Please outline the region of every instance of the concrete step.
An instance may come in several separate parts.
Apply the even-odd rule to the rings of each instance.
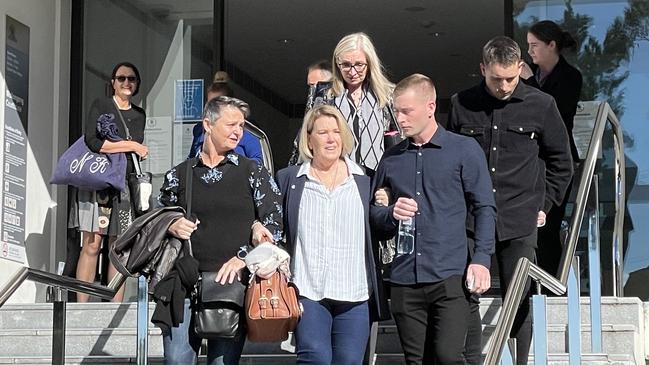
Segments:
[[[70,356],[66,358],[65,365],[83,365],[87,364],[98,365],[135,364],[137,360],[133,357],[103,356],[98,356],[78,357]],[[260,356],[243,355],[239,365],[291,365],[295,363],[295,355],[270,356],[266,355]],[[587,354],[582,356],[582,364],[597,365],[629,365],[636,363],[627,357],[621,356],[610,356],[603,354]],[[11,364],[34,365],[51,364],[51,358],[47,357],[33,357],[0,357],[0,364]],[[405,365],[404,354],[381,354],[376,357],[375,365]],[[569,365],[569,354],[549,354],[548,359],[548,365]],[[148,356],[148,364],[155,365],[160,365],[164,364],[164,358],[160,356]],[[205,364],[205,356],[200,356],[198,364]],[[533,365],[533,355],[528,360],[528,364]]]
[[[627,356],[611,356],[604,354],[586,354],[581,356],[581,363],[591,365],[629,365],[636,364]],[[403,354],[393,353],[395,354],[382,354],[376,357],[375,365],[405,365],[405,362]],[[569,365],[569,354],[549,354],[547,365]],[[528,365],[534,365],[534,357],[530,356],[528,359]]]
[[[114,328],[112,329],[72,329],[66,331],[66,356],[130,356],[136,354],[136,329],[124,328]],[[0,353],[15,356],[51,356],[52,336],[52,330],[32,330],[23,329],[19,330],[0,330]],[[149,354],[154,355],[162,355],[163,351],[161,333],[159,329],[151,329],[149,333]]]
[[[118,356],[66,356],[65,365],[87,365],[85,364],[100,365],[137,364],[136,357]],[[276,356],[270,355],[259,356],[243,355],[239,364],[242,365],[284,365],[295,364],[295,355]],[[53,363],[50,357],[25,356],[23,357],[0,357],[0,364],[42,365]],[[164,365],[164,358],[161,356],[149,356],[146,361],[150,365]],[[199,356],[198,365],[206,364],[206,356]]]
[[[67,303],[66,320],[66,328],[137,328],[137,303],[110,303],[94,302],[92,303]],[[52,303],[37,303],[35,304],[7,304],[0,308],[0,330],[7,329],[52,329]],[[155,303],[149,303],[149,318],[155,309]],[[154,327],[149,320],[149,327]]]
[[[106,303],[97,302],[93,303],[67,303],[67,355],[77,358],[93,356],[94,361],[103,361],[102,356],[114,356],[125,358],[135,355],[136,323],[136,303]],[[47,303],[5,305],[0,310],[0,355],[9,354],[20,357],[32,358],[50,355],[52,332],[52,305]],[[604,350],[615,355],[629,355],[644,358],[644,354],[633,353],[634,349],[644,349],[644,326],[638,324],[644,323],[644,304],[636,298],[613,298],[607,297],[602,299]],[[566,352],[566,298],[548,298],[549,351]],[[380,323],[377,353],[388,358],[401,353],[397,330],[392,320]],[[500,313],[501,302],[499,298],[482,298],[480,308],[484,324],[483,347],[491,334]],[[244,349],[244,354],[271,357],[293,356],[281,350],[278,344],[248,343]],[[590,348],[590,319],[587,306],[588,298],[582,298],[582,348],[587,352]],[[151,356],[162,356],[162,343],[160,330],[149,322],[149,347]],[[149,315],[153,314],[154,304],[150,303]]]
[[[603,351],[608,354],[629,356],[634,357],[634,349],[640,346],[638,342],[643,340],[638,335],[635,326],[629,325],[603,325],[602,331],[603,345]],[[398,354],[402,352],[397,331],[396,326],[381,326],[377,344],[377,353],[384,354]],[[560,325],[554,324],[548,326],[548,351],[551,353],[568,353],[567,336],[567,325]],[[590,326],[582,325],[581,334],[582,353],[589,353],[591,346]],[[487,344],[496,326],[489,325],[483,326],[482,347],[483,354],[485,354]]]
[[[615,324],[635,324],[642,323],[643,313],[643,303],[639,298],[625,297],[620,298],[612,297],[602,297],[602,323]],[[564,297],[547,297],[547,319],[549,324],[560,324],[568,322],[567,311],[567,299]],[[501,298],[481,298],[480,309],[483,324],[488,324],[495,325],[500,314],[502,303]],[[580,300],[581,324],[590,324],[590,298],[583,296]]]
[[[603,325],[602,329],[603,349],[604,353],[612,355],[619,355],[634,356],[634,348],[637,348],[638,337],[634,326],[626,325]],[[548,325],[548,353],[568,353],[568,337],[566,325]],[[591,352],[591,335],[589,326],[582,326],[581,331],[581,345],[582,353],[587,353]],[[495,327],[491,326],[486,326],[483,330],[483,351],[485,351],[487,342],[493,333]]]
[[[91,327],[112,328],[136,327],[136,303],[67,303],[67,320],[66,324],[68,328],[87,328],[91,322]],[[52,320],[52,305],[48,303],[38,303],[36,304],[7,304],[0,308],[0,329],[42,329],[51,328]],[[643,303],[637,298],[625,298],[603,297],[602,302],[602,323],[621,324],[638,324],[643,315]],[[548,324],[567,323],[566,298],[558,297],[549,297],[547,300],[548,308],[547,312]],[[501,298],[481,298],[480,310],[484,324],[490,324],[495,325],[501,309]],[[590,324],[590,317],[588,304],[590,299],[584,296],[581,300],[581,318],[582,324]],[[150,303],[149,316],[153,313],[155,303]],[[393,320],[381,322],[386,325],[393,325]]]

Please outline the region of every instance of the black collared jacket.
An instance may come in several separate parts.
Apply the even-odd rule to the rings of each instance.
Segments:
[[[493,185],[497,209],[496,235],[499,241],[530,235],[536,228],[538,211],[549,212],[552,206],[560,204],[572,177],[573,168],[567,132],[554,100],[551,96],[520,81],[509,100],[499,100],[488,94],[484,80],[481,84],[452,96],[448,126],[449,130],[475,138],[485,152]]]
[[[574,122],[574,118],[579,100],[583,81],[580,71],[568,63],[563,56],[560,56],[559,61],[540,86],[535,77],[528,78],[525,82],[529,85],[533,86],[550,95],[554,98],[560,114],[568,132],[573,160],[578,161],[579,157],[572,133]],[[534,70],[535,75],[539,67],[533,64],[529,66]]]

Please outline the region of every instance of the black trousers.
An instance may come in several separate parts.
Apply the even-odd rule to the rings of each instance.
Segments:
[[[536,257],[537,231],[529,235],[514,239],[496,242],[496,259],[499,269],[499,278],[501,290],[501,297],[504,298],[512,278],[517,263],[520,258],[525,257],[536,263]],[[527,364],[528,357],[532,335],[532,326],[530,305],[531,287],[531,280],[527,280],[523,299],[519,307],[509,336],[517,339],[517,365],[523,365]],[[467,364],[481,364],[481,321],[478,301],[471,301],[466,344],[466,354]]]
[[[405,356],[406,364],[413,365],[433,364],[437,365],[454,364],[465,364],[463,355],[468,319],[468,302],[462,277],[458,275],[437,283],[408,286],[393,285],[391,289],[391,310],[396,323],[401,343]]]
[[[538,240],[537,261],[539,266],[546,271],[556,277],[558,273],[558,268],[563,250],[563,243],[560,236],[561,232],[561,224],[564,218],[571,191],[570,186],[561,205],[557,206],[553,206],[549,213],[547,214],[546,223],[543,227],[538,228]],[[552,293],[548,290],[543,292],[546,294]]]

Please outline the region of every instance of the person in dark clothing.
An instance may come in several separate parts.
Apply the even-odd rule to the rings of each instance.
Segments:
[[[436,95],[434,84],[424,75],[415,74],[403,79],[394,90],[394,103],[397,120],[408,138],[387,151],[379,164],[374,178],[372,192],[382,187],[389,195],[390,206],[378,205],[378,198],[372,206],[370,219],[379,239],[387,239],[395,235],[399,221],[413,217],[415,229],[413,253],[394,256],[389,277],[392,301],[391,306],[407,364],[465,364],[463,353],[465,341],[469,305],[467,299],[469,292],[481,294],[491,286],[489,269],[494,248],[495,226],[495,203],[485,157],[477,143],[473,139],[448,132],[435,121]],[[474,216],[475,247],[474,254],[469,260],[467,254],[466,215]]]
[[[448,126],[450,130],[472,137],[480,144],[487,158],[498,214],[496,226],[496,253],[503,299],[506,292],[518,259],[525,257],[534,262],[537,243],[537,227],[545,224],[546,213],[553,207],[561,203],[573,172],[572,162],[566,129],[552,97],[518,80],[523,66],[520,48],[517,43],[508,37],[500,36],[492,39],[483,47],[481,69],[484,79],[481,83],[452,97]],[[528,300],[522,300],[510,335],[517,338],[517,364],[526,364],[531,340],[531,321]],[[480,319],[477,303],[472,303],[471,329],[467,338],[467,348],[479,349],[480,337]],[[476,359],[476,354],[467,354],[467,359]]]
[[[282,234],[282,207],[280,190],[271,175],[264,167],[249,159],[242,157],[234,151],[242,136],[245,119],[249,113],[249,104],[234,98],[220,96],[207,102],[203,116],[205,139],[199,156],[183,162],[166,173],[159,200],[162,205],[188,207],[185,197],[187,169],[191,169],[192,182],[191,215],[195,220],[180,218],[169,227],[168,233],[182,240],[191,239],[193,255],[198,261],[198,269],[202,272],[217,272],[216,280],[223,284],[241,280],[245,265],[242,252],[252,237],[252,243],[280,241]],[[185,300],[183,321],[179,327],[172,327],[170,333],[163,336],[165,364],[195,364],[202,339],[197,336],[190,324],[189,298]],[[245,329],[232,339],[208,340],[207,361],[209,365],[223,364],[227,365],[238,364],[245,339]]]
[[[576,48],[577,43],[569,33],[564,31],[555,23],[547,19],[536,23],[530,28],[527,34],[528,52],[534,62],[531,66],[532,76],[527,79],[526,83],[540,89],[553,97],[568,133],[573,161],[578,162],[579,157],[572,133],[574,120],[582,86],[582,76],[579,70],[569,64],[561,54],[564,49]],[[538,230],[538,249],[537,256],[540,267],[553,275],[557,275],[558,267],[562,252],[563,246],[560,239],[561,223],[564,218],[567,203],[571,189],[569,188],[562,203],[551,210],[548,215],[546,225]]]
[[[89,149],[96,153],[135,153],[139,159],[147,159],[150,150],[144,145],[145,111],[130,101],[138,93],[141,81],[139,72],[135,65],[128,62],[121,62],[113,68],[110,83],[113,95],[109,98],[101,98],[94,101],[89,111],[85,124],[84,139]],[[76,279],[93,283],[96,275],[96,269],[103,236],[107,236],[110,245],[128,228],[134,217],[134,209],[132,205],[128,188],[121,191],[111,188],[98,191],[91,191],[77,188],[69,220],[69,228],[78,229],[82,234],[82,247],[76,271]],[[117,133],[122,140],[112,141],[100,135],[98,128],[98,120],[103,117],[114,118]],[[121,303],[124,294],[123,285],[112,300]],[[129,156],[127,160],[127,174],[135,171],[133,162]],[[112,279],[117,273],[113,265],[109,263],[108,280]],[[78,302],[87,302],[90,295],[77,293]],[[127,131],[122,126],[120,119],[121,112],[131,137],[127,139]]]

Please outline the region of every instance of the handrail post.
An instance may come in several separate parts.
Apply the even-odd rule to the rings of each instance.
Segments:
[[[146,365],[148,356],[148,287],[146,279],[144,276],[138,276],[138,290],[137,295],[138,299],[137,304],[137,344],[136,363],[139,365]]]
[[[49,300],[53,303],[52,338],[51,359],[53,365],[65,365],[65,354],[66,342],[65,338],[66,334],[66,303],[67,291],[66,291],[59,287],[48,287]]]
[[[500,365],[516,365],[517,361],[516,360],[516,342],[516,338],[509,338],[505,347],[504,346],[502,357],[500,361]]]
[[[620,297],[624,295],[623,280],[623,254],[623,236],[625,203],[625,172],[625,162],[623,132],[619,122],[608,104],[606,104],[607,109],[607,118],[613,126],[614,138],[615,164],[615,220],[613,236],[613,272],[614,276],[613,285],[613,292],[614,296]]]
[[[577,365],[581,364],[581,324],[580,301],[579,264],[579,256],[574,256],[573,261],[568,279],[568,340],[569,365]]]
[[[601,353],[603,348],[602,343],[601,295],[600,244],[599,227],[599,208],[598,185],[598,175],[592,175],[591,188],[586,209],[588,216],[588,248],[590,301],[589,305],[590,313],[591,339],[591,351],[594,353]]]
[[[540,289],[537,294],[533,295],[532,300],[533,339],[534,347],[533,349],[534,353],[534,365],[547,365],[548,347],[547,324],[546,295],[541,294]]]
[[[111,290],[117,292],[120,288],[125,282],[127,278],[126,277],[126,276],[119,272],[118,271],[109,283],[108,283],[107,287]]]

